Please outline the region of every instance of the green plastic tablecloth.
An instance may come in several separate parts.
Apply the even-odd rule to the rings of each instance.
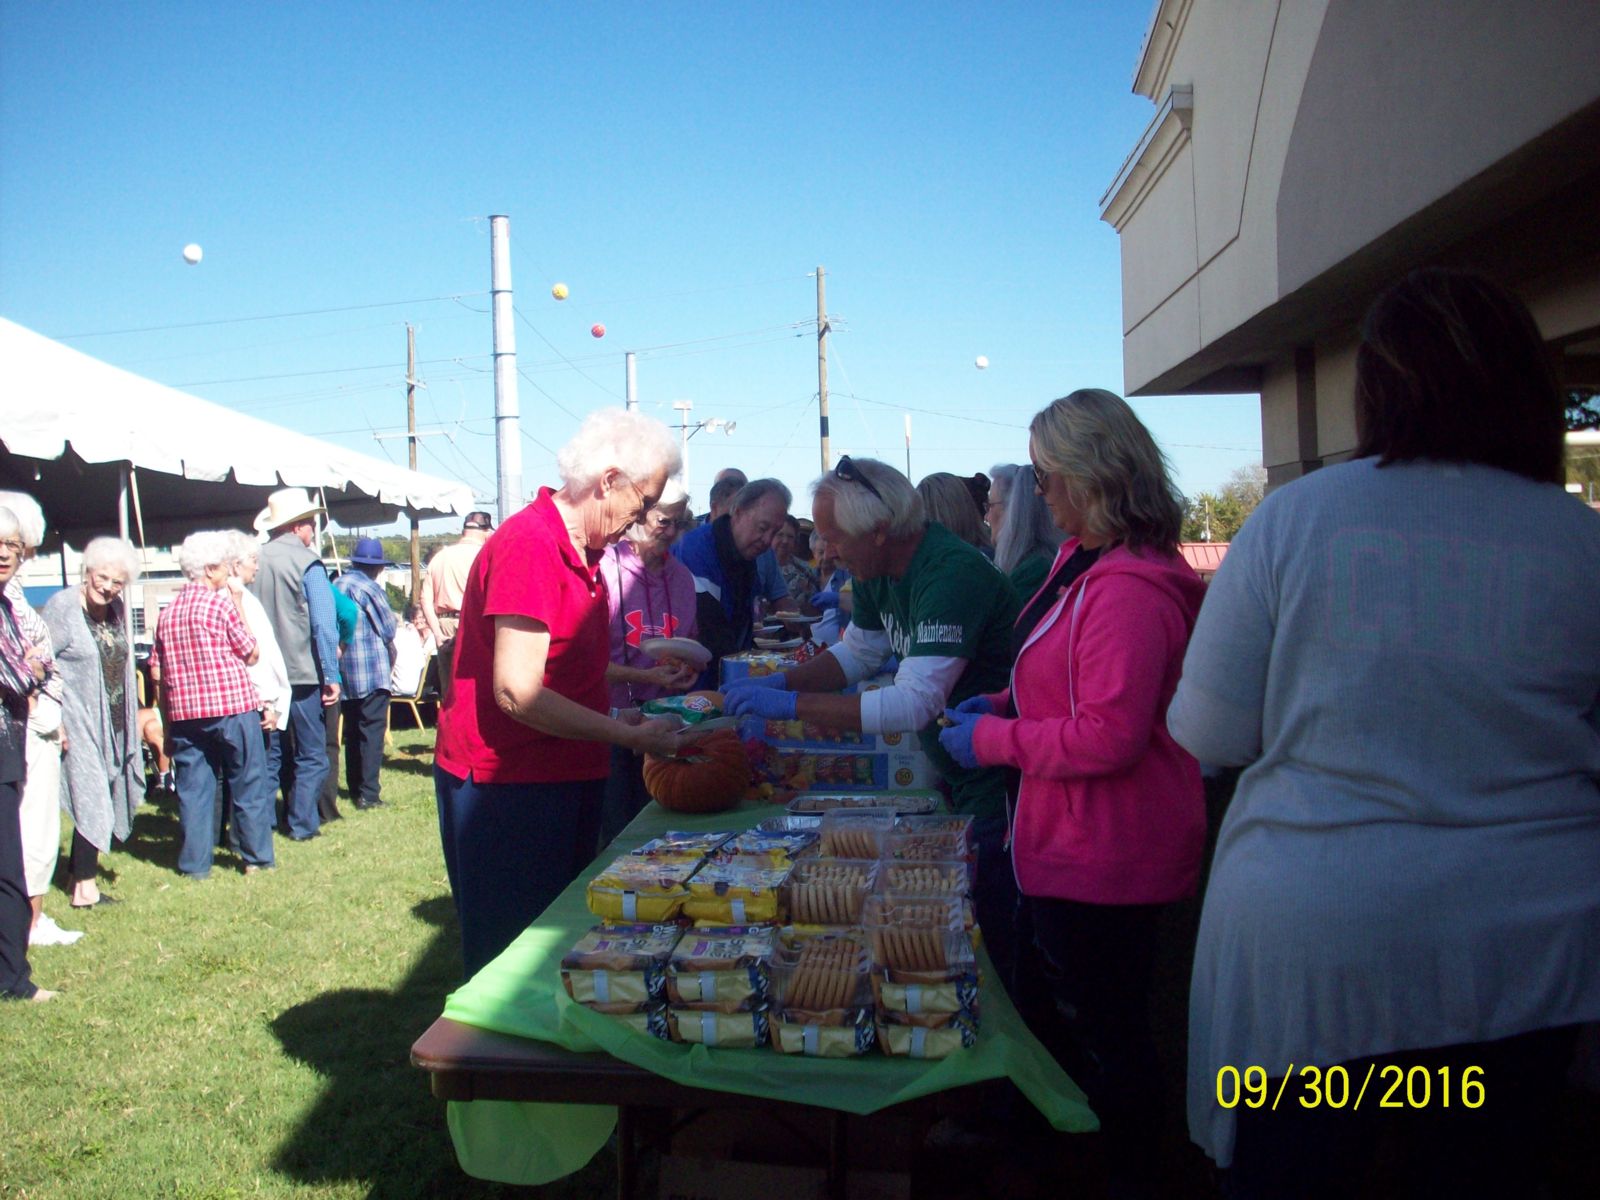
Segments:
[[[981,994],[981,1032],[974,1046],[938,1061],[892,1058],[877,1052],[854,1059],[822,1059],[785,1055],[770,1049],[716,1049],[653,1039],[571,1001],[560,980],[560,959],[597,919],[586,907],[585,884],[612,858],[668,830],[742,830],[783,810],[772,806],[748,807],[707,817],[668,813],[652,802],[574,884],[567,888],[515,942],[446,1000],[445,1017],[496,1032],[550,1042],[581,1052],[601,1051],[684,1085],[801,1103],[865,1114],[928,1094],[1007,1076],[1059,1131],[1080,1132],[1099,1128],[1082,1092],[1027,1029],[1003,988],[986,981]],[[449,1103],[448,1123],[462,1169],[479,1178],[529,1185],[543,1183],[580,1169],[607,1141],[617,1116],[614,1107],[475,1101]],[[993,979],[986,956],[979,953],[986,980]]]

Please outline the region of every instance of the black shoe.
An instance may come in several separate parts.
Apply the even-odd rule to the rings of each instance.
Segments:
[[[320,830],[304,835],[288,834],[290,840],[298,842],[308,841],[321,836]]]
[[[355,801],[355,807],[359,810],[366,811],[387,806],[385,801],[377,798],[376,800],[364,801],[359,800]]]

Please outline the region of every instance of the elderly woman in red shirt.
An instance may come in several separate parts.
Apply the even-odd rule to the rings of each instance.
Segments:
[[[444,855],[462,930],[464,972],[470,977],[507,947],[582,870],[595,853],[611,746],[667,753],[674,749],[673,722],[639,720],[636,712],[612,709],[605,677],[609,654],[607,590],[598,568],[603,551],[652,508],[682,460],[668,427],[640,414],[613,409],[592,413],[556,458],[562,487],[541,489],[535,501],[503,523],[476,558],[468,579],[456,642],[453,685],[441,709],[434,771]]]

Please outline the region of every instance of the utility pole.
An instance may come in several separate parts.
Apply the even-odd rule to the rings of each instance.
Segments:
[[[638,406],[636,378],[636,356],[634,352],[630,351],[625,353],[625,382],[626,410],[637,412]]]
[[[495,398],[495,429],[497,456],[497,524],[501,524],[521,508],[522,502],[522,471],[509,244],[509,217],[494,214],[490,217],[491,237],[491,281],[493,348],[493,378]]]
[[[415,371],[415,338],[414,327],[408,322],[406,326],[407,342],[407,390],[408,466],[414,472],[417,468],[417,449],[415,399],[416,378]],[[417,603],[420,593],[420,554],[419,523],[414,513],[410,519],[410,555],[411,577],[410,596],[413,603]]]
[[[911,413],[905,412],[904,419],[906,462],[906,475],[908,480],[912,480],[911,453]]]
[[[689,435],[689,414],[693,407],[692,401],[682,400],[673,403],[672,407],[680,414],[680,426],[681,481],[686,493],[690,486],[689,455],[688,439]]]
[[[825,269],[819,265],[816,271],[817,293],[818,383],[821,468],[824,475],[831,469],[826,342],[828,330],[825,300]]]

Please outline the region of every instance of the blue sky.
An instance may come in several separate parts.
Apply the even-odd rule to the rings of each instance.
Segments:
[[[405,323],[416,326],[424,430],[419,468],[494,494],[488,214],[510,215],[525,485],[554,482],[553,453],[589,409],[622,402],[625,351],[636,351],[641,407],[675,425],[674,401],[691,400],[694,416],[738,422],[732,435],[704,431],[691,440],[690,487],[698,508],[715,469],[732,463],[803,489],[818,471],[814,268],[827,268],[832,450],[905,462],[903,413],[912,411],[912,474],[977,471],[1025,456],[1027,419],[1048,400],[1082,385],[1122,390],[1118,244],[1096,203],[1154,112],[1129,86],[1151,2],[755,6],[690,4],[42,4],[0,0],[0,314],[117,365],[243,411],[403,463],[405,443],[372,436],[404,428]],[[1190,493],[1261,457],[1255,397],[1138,398],[1135,402]],[[181,260],[187,242],[205,247],[200,266]]]

